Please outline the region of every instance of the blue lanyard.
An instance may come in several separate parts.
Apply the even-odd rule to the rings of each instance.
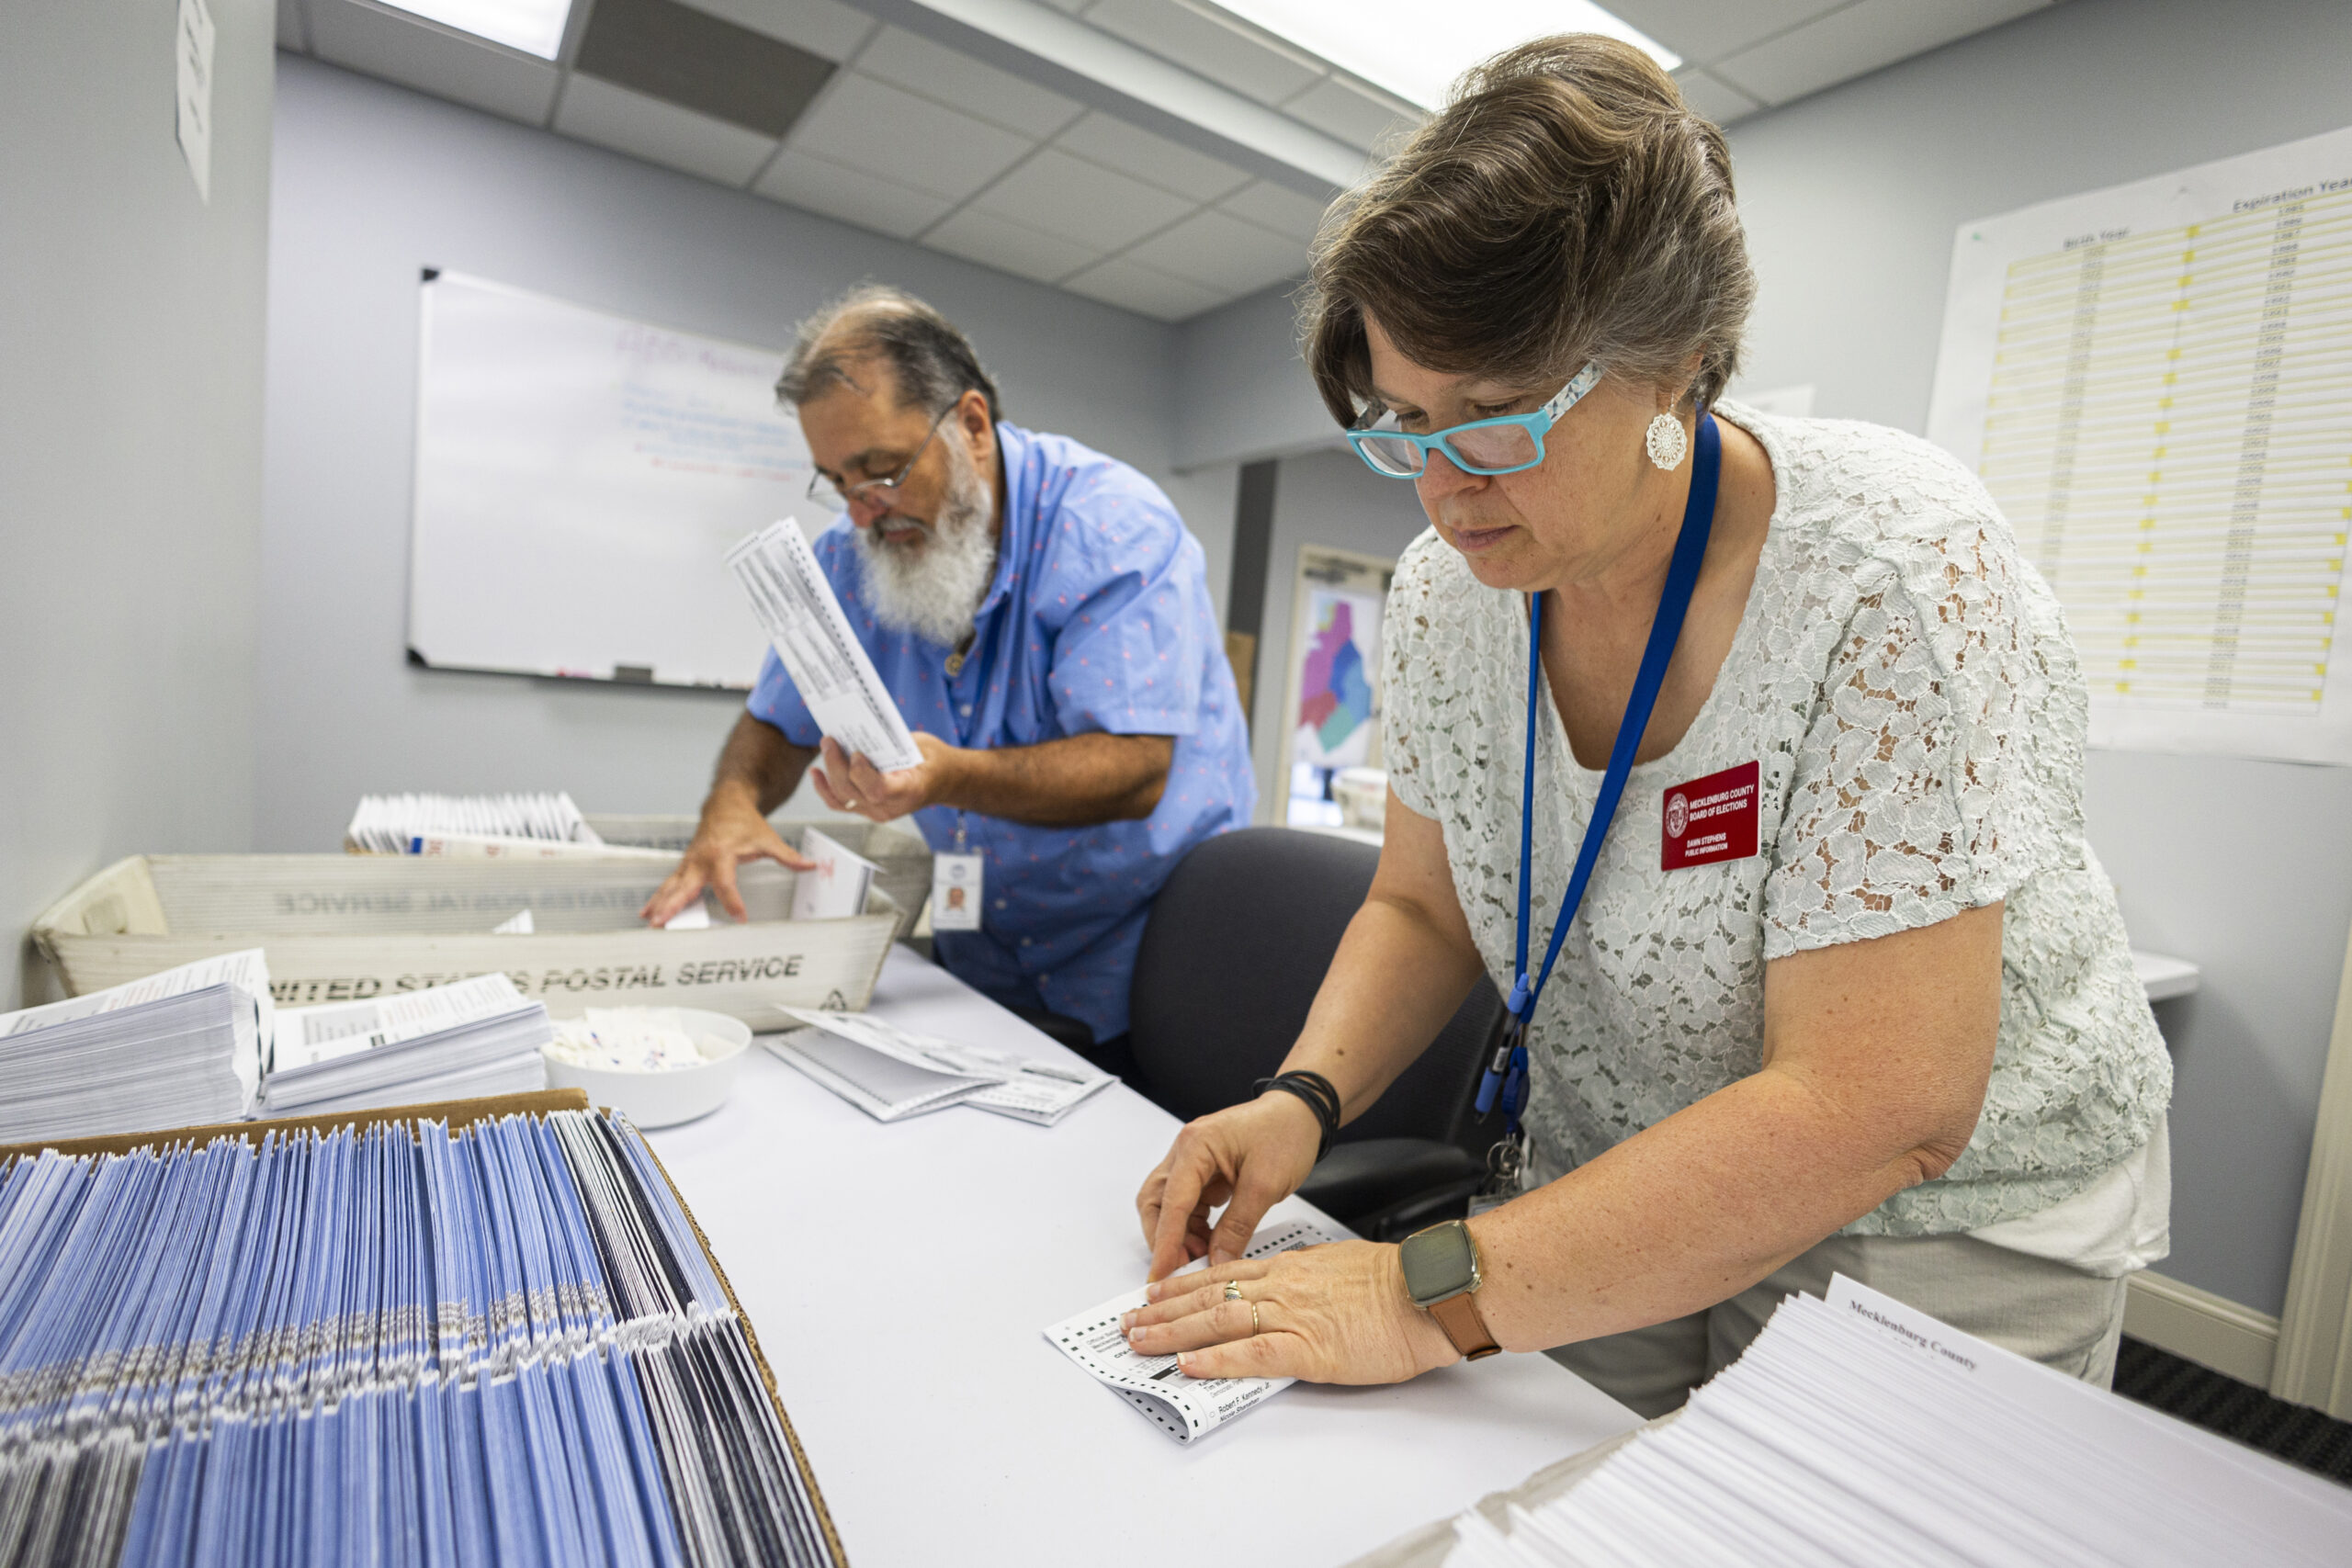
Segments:
[[[1479,1086],[1475,1107],[1481,1117],[1492,1111],[1499,1090],[1510,1136],[1516,1139],[1526,1095],[1528,1059],[1524,1034],[1580,903],[1619,802],[1678,640],[1711,533],[1720,465],[1720,435],[1713,418],[1702,408],[1697,425],[1696,459],[1685,512],[1649,638],[1541,969],[1531,985],[1528,976],[1531,865],[1536,742],[1541,695],[1541,592],[1531,597],[1528,696],[1518,890],[1516,964],[1504,1035]]]

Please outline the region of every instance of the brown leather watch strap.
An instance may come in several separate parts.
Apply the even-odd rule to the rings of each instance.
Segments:
[[[1465,1291],[1437,1303],[1426,1309],[1436,1321],[1457,1350],[1466,1360],[1475,1360],[1498,1352],[1500,1348],[1486,1326],[1476,1302],[1475,1292]]]

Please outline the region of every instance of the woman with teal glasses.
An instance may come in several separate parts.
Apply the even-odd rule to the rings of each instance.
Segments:
[[[1499,1349],[1546,1350],[1645,1415],[1668,1410],[1743,1348],[1784,1295],[1846,1275],[2092,1382],[2111,1378],[2128,1275],[2167,1251],[2169,1062],[2132,971],[2116,900],[2082,833],[2086,686],[2057,605],[1977,480],[1940,451],[1898,432],[1849,423],[1767,418],[1725,399],[1753,293],[1724,141],[1643,53],[1608,39],[1542,39],[1488,62],[1392,163],[1328,215],[1315,251],[1305,351],[1326,401],[1369,468],[1415,486],[1431,525],[1401,561],[1385,617],[1387,823],[1380,866],[1282,1074],[1258,1099],[1188,1124],[1138,1196],[1156,1294],[1125,1325],[1139,1350],[1180,1355],[1188,1373],[1383,1382]],[[1370,1105],[1431,1040],[1483,971],[1509,996],[1509,1025],[1479,1092],[1497,1134],[1491,1185],[1469,1214],[1389,1247],[1351,1242],[1253,1262],[1239,1256],[1259,1217],[1305,1179],[1336,1126]]]

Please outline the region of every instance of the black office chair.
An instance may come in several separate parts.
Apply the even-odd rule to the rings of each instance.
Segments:
[[[1189,1119],[1250,1099],[1252,1081],[1274,1073],[1299,1033],[1345,929],[1366,896],[1379,856],[1374,847],[1341,838],[1280,828],[1251,828],[1207,840],[1189,853],[1155,900],[1135,967],[1130,1011],[1137,1088],[1172,1114]],[[1364,1235],[1385,1240],[1464,1212],[1484,1174],[1484,1153],[1499,1126],[1478,1127],[1471,1105],[1478,1076],[1500,1030],[1503,1004],[1484,976],[1432,1044],[1367,1111],[1345,1127],[1299,1193]]]

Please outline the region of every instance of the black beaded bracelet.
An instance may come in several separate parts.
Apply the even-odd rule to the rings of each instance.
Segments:
[[[1254,1082],[1253,1093],[1261,1095],[1272,1089],[1290,1093],[1308,1105],[1319,1126],[1318,1162],[1328,1155],[1340,1122],[1341,1102],[1339,1093],[1327,1077],[1306,1070],[1291,1070]]]

